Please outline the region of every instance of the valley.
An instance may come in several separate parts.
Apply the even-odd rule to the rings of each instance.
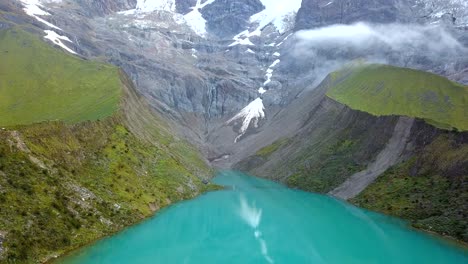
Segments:
[[[362,1],[340,0],[295,0],[287,5],[277,0],[9,0],[0,4],[0,263],[42,263],[122,230],[147,218],[152,222],[168,217],[189,202],[177,202],[198,197],[193,202],[227,194],[232,186],[228,178],[250,180],[240,172],[278,182],[281,190],[294,193],[294,189],[326,195],[318,199],[308,198],[319,194],[300,194],[309,204],[293,198],[288,206],[344,206],[351,215],[364,215],[373,235],[375,225],[404,232],[400,241],[412,241],[414,235],[404,227],[386,226],[384,217],[366,209],[405,219],[407,225],[464,243],[468,242],[468,6],[461,0],[382,0]],[[251,196],[259,210],[276,210],[265,197],[282,202],[282,191]],[[251,246],[257,252],[246,255],[268,263],[281,248],[265,253],[258,236]],[[286,225],[309,218],[314,210],[303,209],[305,215],[287,218]],[[218,221],[220,217],[206,217],[194,210],[194,221]],[[305,225],[304,242],[314,248],[309,227]],[[316,262],[339,263],[337,258],[321,259],[315,256]],[[362,263],[366,257],[364,253],[348,263]],[[282,263],[288,258],[286,253],[275,256]],[[211,180],[217,173],[228,183]],[[235,211],[236,202],[227,201],[225,205]],[[299,253],[296,263],[309,263]],[[208,253],[190,261],[207,259]],[[348,238],[353,235],[343,231],[340,236]],[[206,236],[216,238],[208,227]],[[236,199],[243,194],[233,189]],[[170,255],[160,261],[171,262]],[[95,245],[105,247],[106,240]],[[188,210],[183,217],[191,218]]]

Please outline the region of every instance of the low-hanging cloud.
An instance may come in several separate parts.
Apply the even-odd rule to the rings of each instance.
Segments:
[[[296,34],[299,40],[299,46],[312,47],[331,46],[336,45],[345,46],[361,50],[376,47],[393,49],[394,50],[403,50],[412,49],[439,53],[454,52],[466,52],[466,48],[442,27],[433,25],[426,26],[420,25],[386,24],[382,25],[374,25],[360,22],[350,25],[336,25],[310,30],[301,31]]]
[[[347,25],[340,24],[309,30],[300,31],[296,33],[296,43],[293,50],[296,67],[309,69],[308,74],[315,79],[316,85],[329,73],[356,59],[363,59],[372,63],[383,63],[425,70],[439,69],[441,74],[449,64],[454,64],[455,61],[468,65],[468,49],[461,44],[453,35],[441,26],[437,25],[374,24],[360,22],[355,24]]]

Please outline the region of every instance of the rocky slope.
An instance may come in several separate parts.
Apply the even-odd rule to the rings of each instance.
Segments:
[[[466,118],[460,119],[460,123],[454,119],[450,121],[440,121],[459,111],[467,112],[466,103],[454,103],[449,110],[442,110],[443,103],[430,103],[437,98],[425,99],[425,95],[430,94],[442,87],[447,92],[440,92],[447,102],[459,99],[464,101],[468,93],[467,87],[457,85],[445,79],[445,84],[434,82],[419,86],[415,80],[427,80],[440,77],[407,69],[401,72],[398,77],[392,75],[401,69],[385,66],[366,66],[365,75],[358,65],[356,69],[333,73],[317,88],[302,95],[297,104],[293,103],[275,116],[278,127],[295,127],[289,131],[284,133],[280,139],[257,151],[251,156],[240,161],[235,167],[263,177],[267,177],[279,180],[290,186],[311,191],[327,193],[343,199],[349,199],[355,197],[366,197],[357,200],[359,205],[412,219],[417,226],[432,229],[430,216],[440,222],[445,216],[448,222],[456,222],[456,231],[448,225],[437,224],[437,232],[448,234],[457,238],[466,240],[467,220],[463,214],[452,214],[447,210],[433,211],[427,215],[421,214],[425,209],[414,207],[406,207],[405,214],[387,209],[398,203],[409,203],[413,196],[404,196],[406,191],[396,187],[387,187],[394,180],[388,175],[386,181],[379,178],[403,164],[409,164],[429,155],[445,168],[432,171],[427,175],[412,167],[419,172],[400,171],[399,177],[411,177],[415,181],[423,181],[433,177],[442,177],[441,181],[450,185],[457,196],[448,195],[455,204],[462,204],[464,200],[466,174],[465,170],[466,160],[464,153],[466,132]],[[376,103],[379,110],[405,101],[405,97],[413,99],[405,105],[398,106],[393,113],[375,114],[368,106]],[[367,100],[359,100],[352,102],[352,95],[342,96],[337,90],[367,97]],[[450,111],[445,115],[439,115],[440,119],[423,121],[421,113],[428,114],[435,111],[431,116],[435,118],[444,111]],[[430,189],[418,189],[418,195],[433,197]],[[444,147],[434,154],[429,154],[437,147],[429,147],[439,145]],[[378,197],[384,185],[388,196]],[[445,130],[460,125],[461,132]],[[303,116],[291,123],[291,116]],[[419,105],[415,97],[425,101]],[[391,200],[395,197],[402,197],[398,202]],[[450,96],[451,85],[456,93]],[[394,78],[398,78],[398,84],[391,83]],[[421,78],[414,78],[415,74],[422,74]],[[416,87],[424,87],[420,92]],[[384,94],[384,98],[376,99]],[[362,76],[365,80],[355,77]],[[417,111],[420,106],[422,112]],[[456,141],[460,144],[451,143]]]
[[[458,0],[409,0],[405,1],[391,0],[373,0],[369,1],[361,0],[304,0],[297,15],[295,26],[297,30],[307,29],[335,24],[349,24],[361,21],[367,21],[375,23],[392,23],[396,22],[405,23],[411,22],[430,23],[439,22],[463,26],[467,26],[467,2]]]
[[[410,220],[413,226],[466,241],[468,241],[466,206],[467,183],[467,133],[457,133],[438,130],[418,120],[413,126],[410,139],[413,155],[408,159],[394,166],[381,175],[375,182],[355,198],[350,201],[363,207]]]

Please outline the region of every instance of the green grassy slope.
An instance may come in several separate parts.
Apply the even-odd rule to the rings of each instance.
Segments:
[[[117,68],[106,64],[84,60],[70,55],[46,44],[37,37],[18,28],[0,31],[0,126],[7,126],[22,124],[28,124],[48,120],[60,120],[71,123],[87,120],[95,120],[109,116],[118,109],[120,94],[120,82]]]
[[[207,165],[198,167],[198,172],[184,165],[185,160],[174,155],[186,150],[165,145],[157,146],[143,141],[126,128],[117,116],[103,121],[87,122],[69,126],[61,122],[41,123],[18,128],[19,140],[12,136],[13,131],[0,131],[0,230],[7,234],[4,244],[7,250],[3,260],[28,263],[59,254],[120,230],[149,216],[161,208],[179,200],[191,198],[211,187],[203,184],[198,176],[209,176]],[[24,151],[15,146],[22,141],[30,151]],[[38,159],[44,164],[35,163]]]
[[[466,135],[446,134],[441,134],[430,144],[426,146],[409,160],[390,169],[382,175],[362,193],[351,201],[359,206],[393,215],[407,219],[416,227],[446,235],[468,242],[468,184],[468,147]]]
[[[329,89],[327,96],[354,109],[370,113],[377,116],[386,115],[400,115],[420,118],[437,127],[446,129],[455,128],[459,130],[468,130],[468,87],[457,84],[437,75],[415,70],[384,65],[367,65],[357,67],[346,73],[348,76]]]
[[[216,186],[203,184],[202,180],[210,177],[212,172],[195,148],[183,140],[176,138],[165,120],[153,113],[147,104],[137,93],[125,74],[110,66],[70,57],[59,49],[55,49],[31,34],[17,29],[0,32],[0,46],[4,47],[5,43],[15,43],[20,46],[14,48],[19,59],[13,63],[17,69],[36,69],[40,74],[27,75],[27,71],[9,72],[14,74],[2,75],[1,84],[28,83],[32,86],[19,85],[12,89],[2,86],[1,94],[27,95],[30,91],[41,90],[34,96],[28,96],[31,101],[23,105],[20,97],[5,97],[12,106],[0,108],[15,116],[0,114],[0,124],[8,127],[0,130],[0,263],[41,263],[55,256],[116,232],[149,216],[161,208],[179,200],[190,198]],[[47,53],[55,59],[56,66],[42,68],[44,61],[23,57],[24,54],[33,54],[31,50]],[[56,77],[53,82],[41,82],[43,76],[54,76],[59,67],[66,79]],[[79,85],[71,81],[75,69],[81,69]],[[48,105],[44,97],[58,101]],[[9,66],[4,61],[0,61],[1,69]],[[57,118],[62,121],[39,121]],[[45,106],[30,112],[41,104]],[[110,83],[103,83],[104,76]]]

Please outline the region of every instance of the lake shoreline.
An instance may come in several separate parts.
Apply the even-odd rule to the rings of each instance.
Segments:
[[[62,254],[46,263],[54,263],[61,258],[66,264],[83,263],[114,263],[118,261],[125,263],[147,263],[149,260],[164,263],[181,261],[185,255],[190,263],[212,263],[221,257],[226,258],[230,254],[222,241],[229,238],[229,248],[237,248],[234,254],[241,264],[243,258],[257,260],[258,243],[268,245],[268,250],[259,258],[272,259],[279,263],[281,258],[294,256],[291,263],[304,263],[304,257],[316,257],[307,250],[299,250],[294,244],[306,241],[305,245],[329,258],[326,263],[338,263],[332,259],[350,256],[361,257],[365,256],[386,261],[388,254],[395,250],[406,251],[414,259],[425,259],[430,263],[439,263],[441,257],[454,260],[449,263],[466,263],[459,259],[468,260],[468,247],[464,244],[444,236],[413,227],[409,221],[362,208],[328,195],[313,193],[291,188],[279,183],[248,175],[235,175],[243,173],[226,171],[219,174],[212,182],[220,185],[214,190],[204,192],[192,198],[175,202],[158,210],[155,214],[119,231]],[[282,248],[284,239],[277,237],[277,227],[296,226],[288,233],[292,239],[288,249]],[[335,256],[320,241],[326,238],[336,240],[336,248],[343,253]],[[361,245],[357,251],[349,251],[349,242],[359,237],[363,233],[369,234],[359,242],[369,245],[366,247]],[[433,260],[420,250],[431,250],[435,247],[440,247]],[[347,226],[338,223],[349,223],[352,228],[345,228],[347,233],[343,234],[341,227]],[[389,255],[390,259],[398,259],[402,257]],[[253,239],[258,240],[252,245],[247,245]],[[180,247],[184,248],[184,254],[180,255]],[[411,250],[414,241],[417,250]],[[363,248],[375,248],[368,252]],[[80,248],[90,248],[79,252]],[[305,225],[297,225],[293,223],[304,223]],[[277,219],[278,212],[282,217]],[[73,256],[73,252],[80,253]]]
[[[215,184],[210,183],[203,191],[190,198],[186,199],[179,200],[168,204],[162,207],[157,210],[151,215],[144,217],[133,223],[123,227],[115,232],[99,237],[93,240],[88,243],[81,245],[68,249],[61,253],[51,254],[46,260],[41,260],[37,263],[46,264],[53,264],[60,260],[58,259],[64,258],[82,249],[90,246],[100,241],[118,234],[128,229],[136,226],[145,222],[152,218],[157,216],[160,212],[173,206],[179,203],[192,200],[211,192],[219,191],[224,189],[223,187]]]

